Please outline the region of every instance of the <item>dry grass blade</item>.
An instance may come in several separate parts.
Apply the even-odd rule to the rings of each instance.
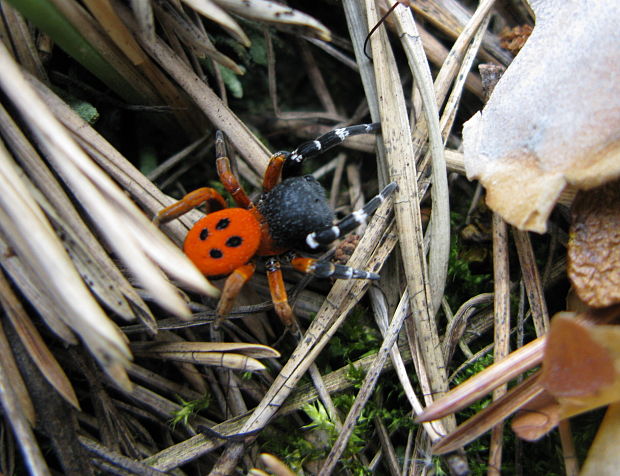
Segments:
[[[66,310],[64,320],[86,343],[93,353],[108,370],[124,364],[130,356],[123,337],[118,329],[103,312],[91,296],[47,221],[16,173],[13,165],[6,149],[0,148],[0,184],[3,190],[0,200],[0,226],[5,237],[21,260],[31,268],[36,270],[42,282],[48,285],[40,288],[61,308]],[[29,236],[32,242],[24,242],[22,236]]]
[[[3,364],[3,371],[6,375],[6,379],[11,382],[12,389],[19,405],[19,409],[31,427],[35,427],[37,420],[35,410],[26,385],[21,375],[10,344],[6,334],[2,323],[0,323],[0,359]],[[12,298],[5,293],[5,288],[0,291],[0,301],[4,306],[7,299]]]
[[[277,26],[286,26],[290,25],[296,31],[300,31],[309,36],[313,36],[325,41],[331,41],[331,34],[327,28],[312,17],[299,11],[278,3],[268,0],[212,0],[222,7],[243,17],[266,22],[270,22]]]
[[[0,301],[10,321],[26,350],[43,375],[65,400],[75,408],[80,409],[79,401],[68,378],[47,346],[36,328],[12,291],[4,276],[0,272]],[[27,405],[30,400],[26,397],[21,397],[20,403]],[[34,422],[34,409],[25,413],[33,416],[28,419]]]
[[[265,366],[255,359],[262,358],[278,358],[280,355],[276,350],[264,345],[239,343],[211,342],[136,342],[131,345],[131,349],[136,355],[140,355],[207,365],[211,365],[246,371],[253,371],[264,370]]]
[[[262,463],[268,468],[270,472],[277,476],[293,476],[295,473],[288,468],[283,462],[274,456],[268,453],[264,453],[260,455]]]
[[[40,282],[38,274],[38,269],[32,269],[26,264],[16,255],[14,250],[4,239],[0,239],[0,263],[6,273],[15,285],[28,301],[39,313],[43,321],[53,333],[57,337],[66,345],[75,345],[79,342],[77,337],[71,329],[65,322],[63,318],[64,308],[56,303],[53,299],[45,294],[42,294],[39,290],[44,283]]]
[[[521,269],[531,311],[536,333],[539,337],[547,333],[549,329],[549,317],[545,300],[541,281],[529,233],[513,227],[513,235],[519,259]]]
[[[411,382],[405,365],[405,361],[402,354],[402,350],[395,346],[390,351],[390,356],[403,390],[409,401],[414,414],[419,415],[424,411],[421,403],[416,394]],[[383,336],[385,337],[389,324],[388,320],[386,304],[384,295],[375,288],[371,288],[370,293],[372,300],[373,309],[375,313],[375,318]],[[441,434],[445,434],[445,430],[441,422],[432,422],[434,423],[423,422],[423,426],[431,441],[435,441],[439,440]]]
[[[155,26],[153,10],[150,2],[142,0],[130,0],[130,4],[135,17],[140,29],[144,35],[150,37],[153,41],[155,38]]]
[[[3,2],[4,3],[0,6],[6,27],[10,36],[13,40],[11,45],[15,50],[14,56],[20,59],[20,63],[24,69],[42,80],[47,80],[47,74],[38,53],[34,38],[29,29],[28,23],[18,12],[13,6]]]
[[[22,409],[22,403],[14,391],[14,382],[11,378],[10,374],[6,369],[4,360],[0,360],[0,399],[5,417],[10,423],[16,438],[23,456],[25,465],[32,474],[45,476],[51,474],[46,464],[34,434]]]
[[[508,226],[499,215],[494,213],[492,219],[492,228],[494,291],[494,358],[496,362],[506,358],[509,353],[510,321],[510,278],[508,240]],[[491,473],[496,474],[501,466],[502,456],[503,422],[499,422],[492,430],[489,455],[489,467]],[[493,394],[494,402],[501,398],[507,391],[507,385],[503,384],[494,389]]]
[[[399,233],[399,243],[401,248],[412,309],[416,309],[421,314],[413,321],[425,368],[433,393],[440,393],[447,390],[447,383],[436,324],[434,320],[426,268],[415,165],[412,154],[413,152],[404,98],[395,63],[384,31],[379,30],[371,38],[371,42],[379,97],[383,99],[380,103],[383,141],[385,145],[391,177],[400,185],[394,204]],[[373,2],[368,1],[367,6],[369,24],[375,24],[379,19]]]
[[[280,358],[280,353],[271,347],[259,344],[243,343],[217,342],[206,342],[202,343],[190,342],[177,342],[173,343],[161,342],[153,343],[136,343],[135,345],[140,344],[141,349],[154,352],[163,352],[173,350],[180,351],[184,350],[188,351],[205,352],[236,352],[254,358]]]
[[[399,32],[410,67],[422,97],[423,108],[429,133],[429,143],[432,167],[431,174],[432,186],[431,190],[432,202],[432,213],[430,225],[430,231],[431,235],[429,253],[428,275],[431,292],[431,316],[435,315],[439,309],[444,290],[447,275],[450,246],[450,238],[449,197],[447,183],[446,167],[443,151],[443,141],[439,123],[439,113],[429,65],[410,10],[401,5],[394,10]]]

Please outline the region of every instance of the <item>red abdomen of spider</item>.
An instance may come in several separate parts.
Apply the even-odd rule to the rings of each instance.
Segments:
[[[211,213],[196,222],[187,235],[184,244],[184,252],[203,274],[209,277],[223,276],[232,273],[235,269],[251,260],[256,253],[261,242],[261,229],[260,224],[253,211],[237,208],[229,208]]]

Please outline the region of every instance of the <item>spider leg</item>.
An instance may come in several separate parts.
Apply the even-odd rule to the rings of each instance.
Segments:
[[[378,207],[382,203],[396,190],[397,186],[396,182],[390,182],[381,192],[366,203],[363,208],[356,211],[342,219],[335,225],[308,234],[306,238],[306,244],[312,249],[317,249],[322,245],[326,245],[331,243],[341,236],[353,230],[361,224],[365,222],[371,214],[375,212]]]
[[[280,264],[279,260],[274,256],[266,259],[265,263],[269,287],[274,308],[280,318],[287,329],[294,329],[296,326],[296,321],[292,310],[289,304]]]
[[[267,192],[274,188],[277,184],[280,178],[281,171],[286,160],[288,155],[286,152],[277,152],[271,156],[269,163],[264,175],[263,182],[263,192]]]
[[[153,223],[158,226],[171,221],[198,207],[204,203],[208,205],[208,211],[213,211],[225,208],[227,207],[226,201],[214,188],[205,187],[193,191],[184,196],[181,200],[159,211],[153,220]]]
[[[253,275],[255,271],[255,264],[250,262],[234,270],[228,277],[225,282],[218,305],[216,309],[216,318],[213,326],[218,329],[224,317],[229,314],[234,304],[234,301],[244,285]]]
[[[368,272],[347,266],[333,263],[332,262],[303,257],[296,257],[291,260],[291,265],[297,270],[304,273],[313,275],[320,278],[353,279],[370,279],[374,280],[379,279],[379,275],[372,272]]]
[[[232,170],[229,158],[227,157],[223,133],[218,130],[215,137],[216,161],[216,167],[219,179],[226,189],[231,195],[239,207],[249,209],[252,205],[252,203]]]
[[[282,174],[283,178],[299,175],[301,172],[302,164],[305,159],[314,157],[335,146],[340,144],[348,137],[355,135],[377,133],[380,129],[380,123],[372,123],[370,124],[363,124],[335,129],[321,136],[314,140],[305,142],[288,155],[287,159],[283,167]]]

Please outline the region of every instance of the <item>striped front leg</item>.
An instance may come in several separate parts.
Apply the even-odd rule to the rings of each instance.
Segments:
[[[347,216],[334,225],[308,234],[306,238],[306,243],[310,249],[316,249],[323,245],[328,245],[343,235],[353,230],[366,221],[376,210],[397,188],[397,184],[394,181],[385,187],[379,194],[371,199],[362,209],[358,210]]]

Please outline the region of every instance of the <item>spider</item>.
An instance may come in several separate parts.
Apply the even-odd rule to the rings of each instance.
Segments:
[[[281,270],[281,261],[285,261],[297,270],[320,278],[357,279],[379,279],[377,274],[326,261],[299,255],[297,251],[316,252],[363,223],[396,189],[396,183],[390,183],[363,207],[334,224],[334,213],[328,204],[325,191],[315,178],[310,175],[300,176],[303,161],[341,143],[351,135],[375,133],[381,128],[379,122],[336,129],[301,145],[292,152],[281,151],[272,155],[263,178],[262,193],[256,202],[252,202],[233,173],[225,149],[223,133],[217,130],[215,139],[217,172],[221,182],[237,204],[237,208],[228,208],[223,197],[213,188],[201,188],[189,193],[179,201],[161,210],[154,219],[155,224],[166,223],[203,204],[207,206],[207,215],[195,223],[188,233],[184,243],[184,252],[205,276],[212,279],[227,276],[216,310],[216,321],[229,313],[240,290],[255,272],[255,259],[263,257],[274,309],[287,328],[292,328],[296,322],[288,300]]]

